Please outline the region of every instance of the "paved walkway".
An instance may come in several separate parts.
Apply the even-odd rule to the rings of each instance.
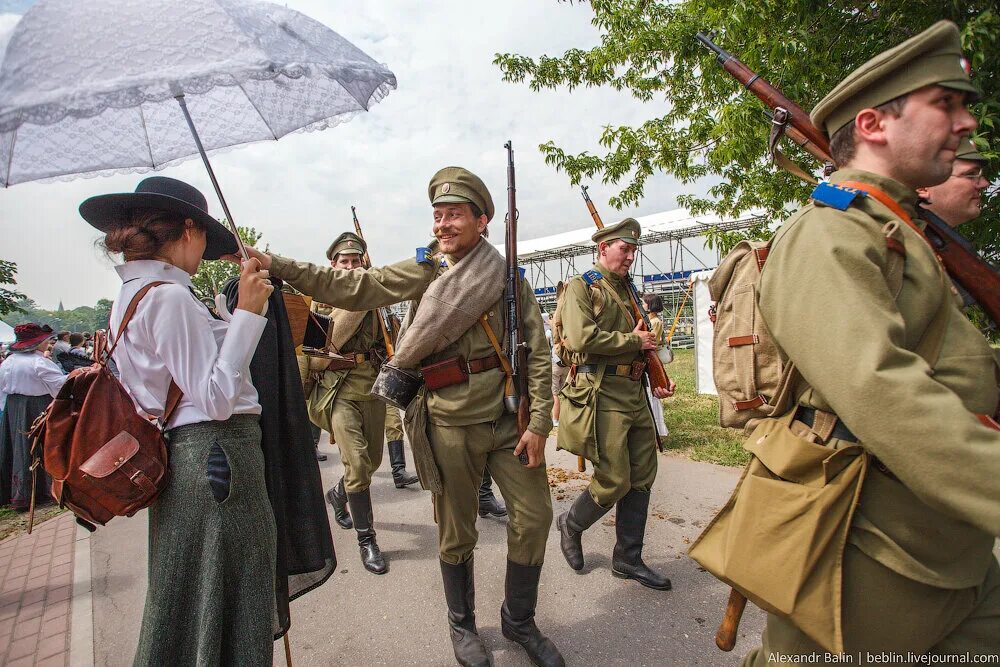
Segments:
[[[77,528],[72,514],[65,513],[35,527],[31,535],[21,534],[0,542],[0,664],[10,667],[30,666],[61,667],[69,664],[71,601],[73,590],[75,536]]]
[[[758,642],[764,614],[748,607],[735,651],[725,655],[714,646],[714,636],[730,591],[684,555],[690,542],[728,496],[741,471],[662,455],[651,504],[645,559],[672,578],[674,590],[664,593],[611,577],[610,562],[616,533],[611,515],[587,532],[584,543],[587,564],[581,574],[570,570],[561,555],[554,523],[548,541],[536,622],[563,651],[568,664],[634,667],[669,665],[735,667],[743,654]],[[375,576],[362,569],[355,533],[333,528],[339,569],[327,583],[292,603],[291,643],[295,667],[327,667],[331,665],[410,665],[452,667],[455,663],[450,644],[437,553],[437,534],[429,494],[416,488],[395,490],[386,462],[373,478],[372,492],[378,540],[391,566],[388,575]],[[93,653],[95,665],[114,667],[131,666],[139,631],[146,586],[146,512],[129,519],[116,519],[89,537],[93,582]],[[500,634],[499,610],[503,597],[506,550],[506,523],[480,519],[475,569],[478,626],[497,667],[531,667],[523,651]],[[563,512],[586,485],[588,475],[577,474],[575,456],[556,451],[553,438],[547,448],[554,511]],[[326,489],[343,474],[338,452],[324,441],[321,448],[331,456],[320,466]],[[275,643],[274,664],[284,667],[283,645]]]

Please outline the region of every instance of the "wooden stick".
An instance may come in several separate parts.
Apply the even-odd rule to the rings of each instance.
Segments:
[[[292,667],[292,661],[290,645],[289,637],[289,633],[287,630],[283,637],[284,641],[285,656],[286,662],[287,667]]]
[[[582,473],[586,471],[586,464],[584,456],[577,456],[577,468],[578,472]]]
[[[739,624],[747,601],[746,597],[735,589],[731,589],[724,617],[716,635],[716,643],[719,649],[728,652],[734,648],[736,641]]]

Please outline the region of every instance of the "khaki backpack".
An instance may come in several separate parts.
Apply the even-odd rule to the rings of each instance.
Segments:
[[[783,358],[759,310],[760,277],[771,247],[771,241],[742,241],[724,258],[707,283],[714,303],[708,313],[714,324],[713,351],[713,376],[720,403],[720,424],[724,427],[752,430],[761,419],[781,416],[791,408],[795,398],[792,394],[799,378],[794,365]],[[905,256],[902,252],[902,234],[898,222],[889,222],[882,229],[889,251],[889,260],[885,269],[885,278],[894,296],[898,296],[902,283]]]

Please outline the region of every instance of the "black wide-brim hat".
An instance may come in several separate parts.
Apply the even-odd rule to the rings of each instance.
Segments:
[[[175,213],[199,223],[206,231],[207,243],[202,259],[215,260],[224,255],[237,253],[238,247],[235,237],[226,227],[207,212],[207,200],[201,192],[185,182],[168,177],[154,176],[142,180],[137,186],[135,192],[100,195],[85,200],[79,207],[80,214],[92,226],[105,233],[122,226],[129,220],[129,211],[139,208],[157,209]]]

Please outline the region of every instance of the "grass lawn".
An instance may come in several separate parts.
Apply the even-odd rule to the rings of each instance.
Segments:
[[[666,367],[667,372],[677,384],[677,390],[674,396],[664,400],[664,417],[670,432],[664,443],[669,450],[680,452],[693,459],[731,466],[744,466],[749,459],[749,455],[742,447],[743,433],[739,430],[719,427],[718,398],[713,395],[700,395],[695,393],[694,350],[675,350],[675,361]]]
[[[0,540],[27,531],[28,516],[27,512],[21,513],[8,506],[1,506],[0,511]],[[36,527],[45,521],[63,513],[65,509],[52,504],[36,507],[34,521]]]

